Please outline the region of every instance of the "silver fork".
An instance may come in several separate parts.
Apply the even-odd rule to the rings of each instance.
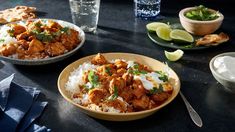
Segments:
[[[203,125],[203,123],[199,115],[193,108],[187,100],[181,91],[179,92],[185,104],[190,116],[192,120],[198,127],[202,127]]]

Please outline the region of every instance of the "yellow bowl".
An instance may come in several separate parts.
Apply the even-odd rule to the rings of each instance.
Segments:
[[[204,21],[193,20],[186,17],[185,18],[185,13],[196,8],[197,7],[188,7],[190,8],[185,8],[180,11],[179,14],[180,22],[184,29],[190,33],[196,35],[205,35],[210,34],[216,31],[220,27],[222,23],[224,18],[223,13],[222,15],[219,11],[219,16],[218,18],[214,20]],[[210,11],[215,12],[217,11],[210,9],[209,9]]]
[[[66,91],[65,86],[66,82],[67,82],[71,72],[85,62],[87,62],[91,60],[95,55],[91,55],[80,59],[74,62],[69,65],[60,73],[57,84],[58,86],[59,91],[64,98],[68,101],[76,106],[83,112],[89,115],[90,116],[100,119],[112,121],[127,121],[139,119],[146,117],[150,115],[151,115],[171,102],[176,97],[179,92],[180,88],[180,82],[179,78],[175,72],[171,69],[169,68],[170,77],[175,80],[173,93],[172,93],[171,97],[162,104],[159,106],[152,109],[138,112],[126,113],[112,113],[95,111],[80,105],[72,101],[71,97],[69,92]],[[104,53],[101,55],[105,56],[106,59],[110,61],[116,59],[122,59],[136,61],[141,63],[147,65],[154,70],[164,70],[168,67],[166,65],[157,60],[141,55],[126,53]]]

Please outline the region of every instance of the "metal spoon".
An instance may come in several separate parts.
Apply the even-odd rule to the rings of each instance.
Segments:
[[[187,100],[181,91],[179,92],[185,104],[190,116],[192,120],[198,127],[202,127],[203,125],[203,123],[199,115],[193,108]]]

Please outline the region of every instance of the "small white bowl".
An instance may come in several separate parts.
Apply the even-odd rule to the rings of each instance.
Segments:
[[[210,66],[210,71],[211,69],[212,74],[217,81],[221,84],[228,90],[234,93],[235,93],[235,80],[234,80],[227,78],[219,73],[218,74],[217,70],[214,65],[215,60],[219,57],[228,56],[235,57],[235,52],[226,52],[228,53],[223,53],[216,56],[211,59],[209,66]]]
[[[197,35],[201,35],[199,36],[210,34],[214,32],[218,29],[219,29],[222,23],[224,18],[223,13],[222,15],[219,11],[219,16],[218,18],[214,20],[204,21],[194,20],[190,19],[185,16],[185,13],[191,10],[193,10],[197,7],[188,7],[190,8],[186,8],[182,9],[179,13],[179,16],[181,24],[185,30],[192,34]],[[216,12],[216,11],[212,9],[208,9],[211,10],[209,11]]]

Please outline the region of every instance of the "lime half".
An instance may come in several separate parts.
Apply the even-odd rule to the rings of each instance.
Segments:
[[[170,26],[164,23],[160,22],[153,22],[148,24],[147,23],[146,27],[148,31],[152,32],[156,32],[157,28],[160,27],[166,27],[170,28]]]
[[[181,50],[179,49],[173,52],[164,51],[165,53],[166,58],[171,61],[177,61],[178,60],[183,56],[184,52]]]
[[[175,29],[170,32],[170,36],[174,41],[179,42],[186,42],[190,43],[194,42],[194,40],[193,36],[184,30],[176,29]]]
[[[162,39],[166,41],[170,41],[173,39],[170,37],[171,29],[170,28],[161,26],[162,27],[158,27],[156,31],[157,36]]]

